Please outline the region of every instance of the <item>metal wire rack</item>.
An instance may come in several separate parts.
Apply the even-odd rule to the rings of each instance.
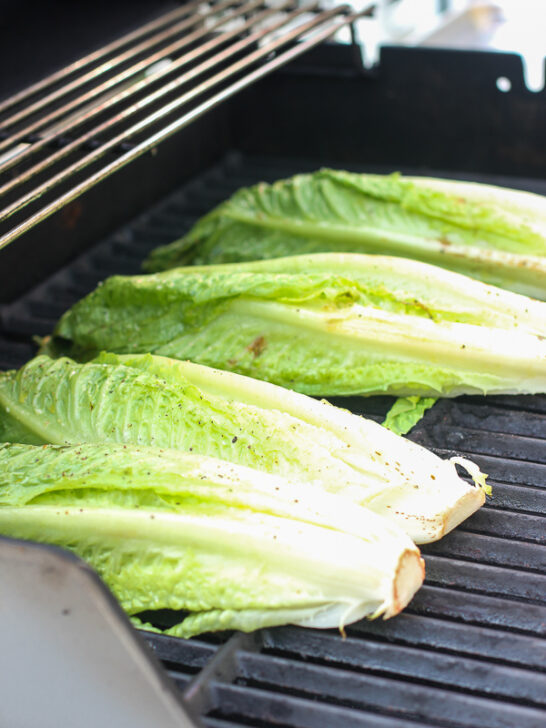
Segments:
[[[301,6],[290,0],[281,0],[275,4],[262,0],[237,1],[227,0],[206,4],[200,0],[187,4],[143,26],[0,103],[0,249],[110,175],[128,164],[236,93],[330,37],[357,18],[347,4],[324,10],[317,1]]]

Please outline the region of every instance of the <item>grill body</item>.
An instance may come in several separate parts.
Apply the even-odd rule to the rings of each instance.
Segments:
[[[125,168],[0,252],[0,368],[18,367],[34,353],[31,335],[49,333],[62,312],[109,274],[138,272],[141,261],[153,247],[181,236],[196,219],[241,186],[275,179],[330,164],[358,171],[401,171],[489,182],[546,193],[544,145],[545,92],[533,95],[524,88],[519,58],[509,55],[392,48],[384,50],[379,68],[363,73],[351,46],[325,45],[255,85]],[[437,544],[423,548],[427,566],[427,581],[403,614],[388,622],[362,622],[348,628],[346,640],[335,632],[288,627],[264,630],[252,636],[223,634],[184,641],[150,634],[147,639],[194,711],[210,727],[243,726],[313,728],[442,726],[446,728],[537,728],[546,722],[546,601],[545,550],[546,396],[522,397],[464,397],[435,404],[410,436],[443,456],[462,453],[474,459],[489,476],[495,497],[479,512]],[[392,401],[387,398],[349,398],[334,402],[379,420]],[[495,83],[499,75],[511,78],[512,92],[502,95]]]

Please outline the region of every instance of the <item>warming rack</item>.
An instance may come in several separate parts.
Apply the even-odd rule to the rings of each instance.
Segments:
[[[207,4],[197,0],[166,14],[81,59],[0,103],[0,249],[144,153],[153,153],[157,145],[248,86],[349,26],[354,42],[353,21],[368,10],[353,13],[347,4],[323,10],[318,1],[300,6],[292,0],[238,2],[227,0]]]

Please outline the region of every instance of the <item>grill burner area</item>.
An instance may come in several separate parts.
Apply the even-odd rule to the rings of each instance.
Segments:
[[[542,728],[546,723],[546,550],[545,546],[546,504],[546,396],[464,397],[438,402],[411,433],[411,438],[445,457],[458,453],[472,458],[488,476],[494,495],[482,509],[441,541],[423,548],[427,569],[426,583],[402,615],[386,622],[360,622],[348,628],[345,640],[337,632],[288,627],[263,630],[253,635],[223,634],[184,640],[148,634],[146,638],[205,725],[217,728],[239,726],[314,728],[402,728],[419,727]],[[60,315],[108,275],[139,273],[141,261],[153,247],[179,237],[202,215],[239,188],[262,180],[271,181],[324,165],[324,159],[317,162],[250,157],[234,153],[127,226],[100,243],[19,300],[0,309],[0,369],[18,367],[34,354],[31,336],[49,334]],[[334,402],[380,421],[392,398],[336,398]],[[545,182],[515,178],[473,177],[473,181],[485,181],[546,193]]]

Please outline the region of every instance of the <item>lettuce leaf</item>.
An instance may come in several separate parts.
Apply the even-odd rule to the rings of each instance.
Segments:
[[[405,397],[403,398],[398,398],[389,410],[382,425],[398,435],[403,435],[409,432],[423,417],[425,413],[437,400],[436,398]]]
[[[546,304],[425,264],[400,258],[343,254],[320,254],[238,264],[182,268],[148,276],[111,277],[64,315],[54,331],[53,347],[77,358],[86,359],[103,349],[120,353],[147,352],[192,361],[258,378],[314,396],[373,394],[431,397],[481,393],[533,393],[546,391]]]
[[[287,623],[318,627],[340,627],[365,616],[389,618],[405,607],[423,581],[424,567],[418,551],[406,534],[392,523],[337,496],[313,492],[313,488],[219,460],[186,453],[122,445],[81,445],[72,447],[16,445],[0,445],[0,534],[68,547],[95,567],[129,614],[166,608],[190,612],[172,632],[185,637],[217,629],[249,629]]]
[[[404,177],[398,174],[386,175],[358,174],[325,169],[310,174],[300,175],[268,185],[263,183],[242,189],[202,219],[181,239],[153,251],[143,267],[151,273],[186,264],[213,264],[326,252],[368,253],[408,257],[441,266],[507,289],[544,300],[546,296],[546,199],[538,195],[486,185],[426,178]]]
[[[216,458],[311,485],[319,492],[337,493],[398,523],[418,544],[438,539],[484,504],[484,489],[470,485],[458,476],[454,465],[370,421],[328,404],[264,382],[195,364],[149,355],[122,356],[107,354],[83,365],[66,358],[55,360],[40,355],[17,371],[0,373],[0,440],[59,444],[110,443],[168,448]]]

